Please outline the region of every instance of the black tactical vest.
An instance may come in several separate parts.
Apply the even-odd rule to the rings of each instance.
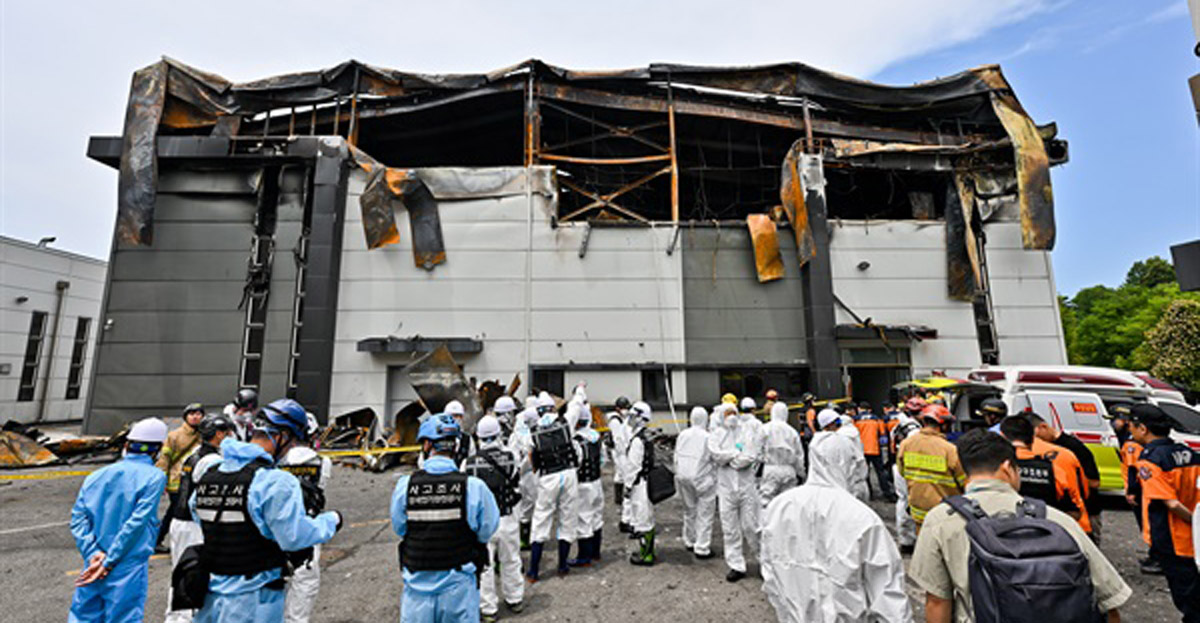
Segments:
[[[598,438],[595,442],[590,442],[580,437],[578,439],[581,451],[581,455],[577,471],[578,481],[581,483],[592,482],[600,479],[601,473],[601,444]]]
[[[1021,479],[1019,493],[1024,497],[1038,499],[1053,507],[1060,507],[1060,500],[1057,490],[1056,482],[1052,460],[1045,456],[1036,456],[1038,457],[1017,460],[1017,467]]]
[[[469,562],[475,562],[479,571],[480,544],[474,531],[470,528],[467,517],[467,475],[460,472],[433,475],[422,470],[413,474],[408,481],[406,507],[407,531],[399,547],[401,566],[410,571],[437,571],[457,569]],[[482,544],[484,555],[486,561],[486,545]]]
[[[512,453],[495,447],[483,449],[468,459],[466,465],[466,473],[481,479],[488,487],[495,498],[502,516],[508,516],[520,500],[518,466],[515,462]]]
[[[279,465],[279,468],[294,475],[300,483],[303,496],[303,500],[306,511],[310,516],[314,517],[318,515],[324,510],[325,504],[324,492],[319,485],[321,466],[319,459],[316,464]]]
[[[277,543],[264,537],[249,515],[247,503],[250,485],[258,469],[271,469],[266,461],[254,461],[235,472],[223,472],[215,467],[208,469],[196,484],[196,515],[200,519],[204,540],[202,560],[207,570],[213,574],[250,576],[268,570],[285,568],[286,557]]]
[[[571,434],[563,420],[558,419],[548,426],[535,429],[532,433],[533,444],[532,461],[534,469],[541,475],[551,474],[575,467],[578,463],[578,458],[571,440]]]
[[[459,435],[458,442],[455,454],[453,458],[455,465],[462,465],[463,463],[469,456],[471,447],[471,435],[465,432],[460,432]]]
[[[653,468],[655,463],[654,448],[653,444],[646,438],[646,429],[644,427],[633,437],[641,440],[643,445],[643,457],[641,466],[638,474],[638,478],[645,480]]]
[[[192,476],[195,468],[199,461],[206,456],[219,453],[219,448],[207,443],[203,443],[196,451],[186,459],[181,469],[179,492],[176,503],[171,510],[172,520],[193,521],[188,503],[195,486]]]

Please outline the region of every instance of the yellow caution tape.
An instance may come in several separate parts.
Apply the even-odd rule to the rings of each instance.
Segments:
[[[371,455],[381,455],[397,453],[402,453],[419,452],[423,448],[420,446],[403,446],[399,447],[390,447],[354,450],[340,450],[318,451],[319,455],[332,458],[339,457],[350,457],[355,456],[359,457]]]
[[[63,471],[43,472],[28,474],[6,474],[0,475],[0,481],[15,480],[32,480],[53,479],[73,477],[84,476],[91,474],[93,470],[86,471]]]

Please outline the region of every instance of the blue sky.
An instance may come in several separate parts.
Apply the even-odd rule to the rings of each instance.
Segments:
[[[1119,285],[1132,262],[1157,254],[1170,260],[1169,245],[1200,238],[1200,134],[1186,79],[1200,71],[1200,63],[1191,51],[1195,41],[1184,0],[1151,0],[1125,1],[1077,0],[1037,14],[1021,22],[998,29],[978,39],[891,65],[871,77],[880,82],[904,84],[954,73],[965,67],[999,62],[1022,103],[1037,122],[1057,121],[1060,135],[1070,141],[1071,162],[1052,170],[1058,237],[1053,257],[1058,289],[1066,295],[1093,284]]]
[[[152,0],[109,0],[72,6],[36,0],[1,0],[0,5],[0,234],[31,240],[54,234],[59,248],[107,257],[115,215],[116,172],[84,157],[87,136],[120,134],[131,72],[166,55],[237,81],[334,65],[350,58],[418,72],[489,71],[533,57],[579,69],[640,66],[654,61],[730,66],[795,61],[879,82],[906,84],[948,75],[976,65],[999,62],[1026,108],[1040,122],[1055,120],[1071,145],[1071,162],[1053,171],[1059,238],[1054,258],[1059,290],[1067,294],[1096,283],[1118,284],[1133,261],[1157,254],[1167,257],[1169,244],[1200,238],[1200,138],[1185,80],[1200,69],[1191,51],[1194,40],[1183,0],[857,0],[831,3],[814,0],[758,0],[735,7],[726,0],[688,0],[686,12],[675,1],[608,0],[604,2],[443,0],[433,3],[381,3],[371,0],[341,0],[334,15],[327,0],[290,0],[286,4],[248,0],[208,0],[205,11],[181,11],[175,3]],[[272,37],[215,35],[230,30],[230,14],[238,24],[268,24]]]

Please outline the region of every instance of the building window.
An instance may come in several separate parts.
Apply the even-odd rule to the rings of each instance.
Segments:
[[[641,392],[642,400],[655,408],[667,406],[670,401],[670,396],[668,395],[669,377],[662,368],[641,370]]]
[[[47,313],[40,311],[34,311],[31,318],[17,400],[22,401],[32,401],[34,397],[40,365],[42,346],[45,336]]]
[[[77,320],[65,399],[71,400],[78,399],[80,394],[83,370],[90,327],[91,319],[81,316]]]
[[[532,373],[532,388],[535,393],[545,391],[555,396],[564,397],[564,371],[561,369],[534,369]]]

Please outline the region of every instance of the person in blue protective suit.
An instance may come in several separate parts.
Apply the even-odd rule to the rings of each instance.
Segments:
[[[282,623],[285,609],[285,573],[291,566],[289,555],[329,541],[342,525],[342,516],[336,511],[325,511],[311,518],[306,511],[301,485],[294,475],[274,467],[296,442],[305,438],[308,426],[306,410],[292,399],[277,400],[264,408],[254,426],[250,444],[230,438],[221,442],[221,460],[212,462],[203,472],[194,472],[195,490],[190,500],[193,516],[201,524],[204,542],[200,560],[211,574],[208,595],[193,619],[198,623]]]
[[[124,459],[89,475],[80,490],[71,514],[70,529],[86,566],[75,582],[76,587],[69,615],[69,622],[107,622],[142,621],[148,587],[148,561],[153,552],[159,527],[157,509],[166,485],[166,475],[154,465],[155,458],[167,436],[167,426],[158,418],[149,418],[135,423],[127,437]]]
[[[391,499],[391,515],[393,530],[402,540],[399,547],[403,584],[400,622],[419,623],[480,622],[481,606],[477,574],[487,562],[487,544],[501,523],[498,503],[484,481],[459,471],[454,459],[459,441],[459,425],[447,414],[436,414],[423,421],[418,432],[418,440],[429,457],[420,471],[399,478]]]

